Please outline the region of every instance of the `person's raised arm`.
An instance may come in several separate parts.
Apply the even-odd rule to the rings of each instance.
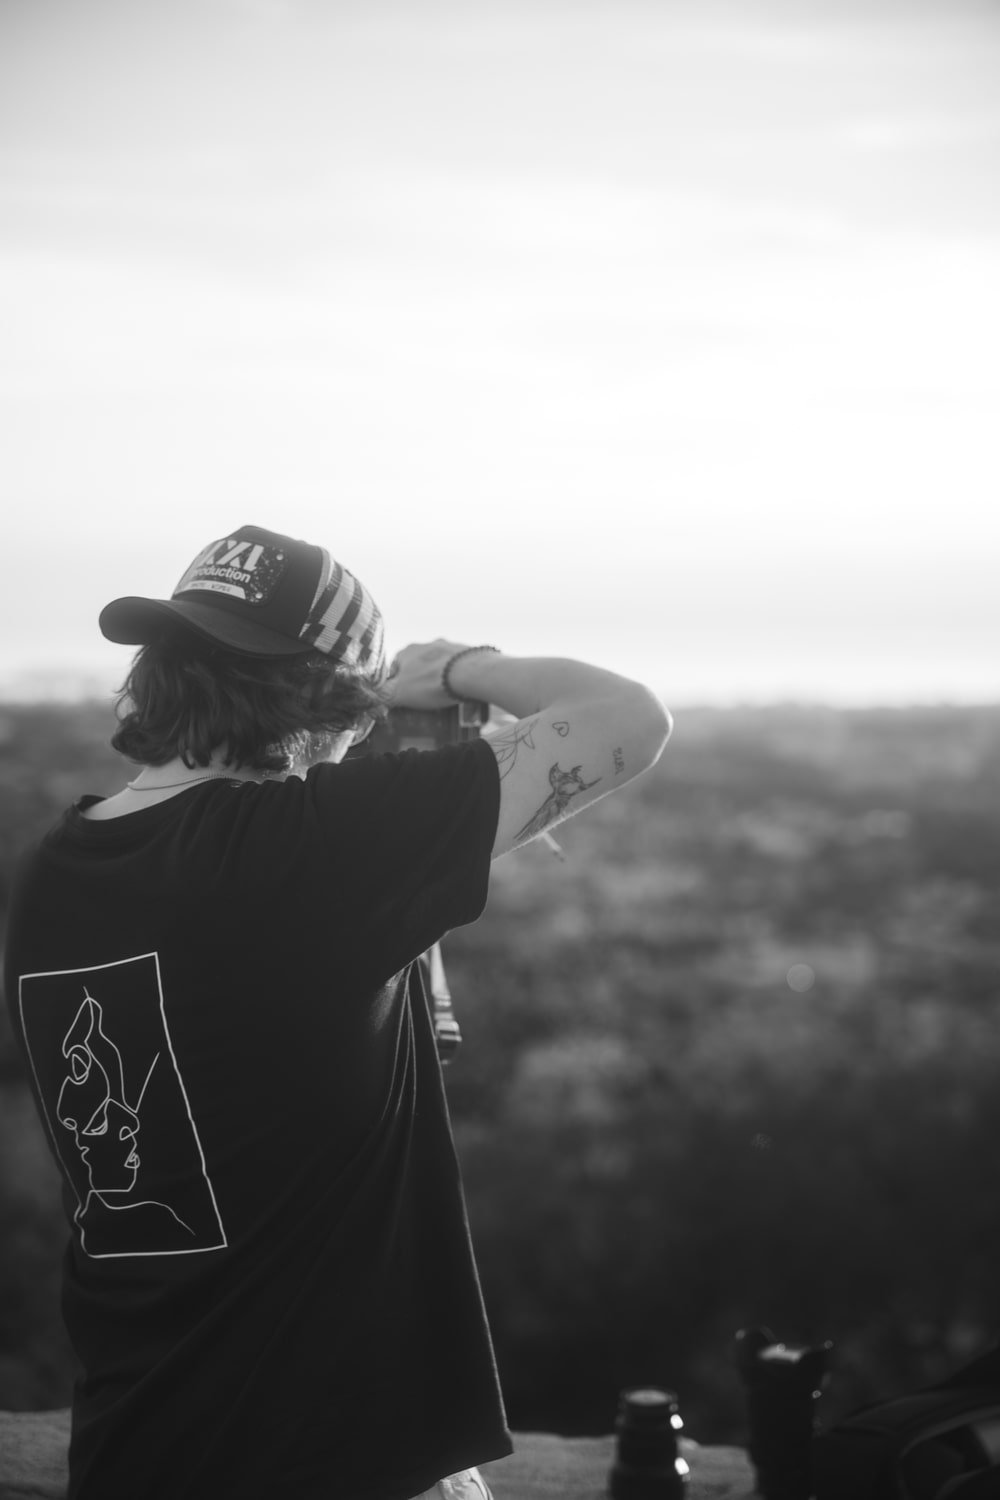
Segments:
[[[450,668],[449,681],[454,696],[493,704],[518,718],[489,738],[500,773],[501,805],[493,858],[528,842],[657,763],[672,730],[671,716],[653,692],[642,683],[572,659],[517,657],[479,650],[461,655]],[[408,647],[397,657],[396,702],[413,707],[441,707],[455,700],[441,688],[441,669],[464,647],[440,639],[427,645]]]

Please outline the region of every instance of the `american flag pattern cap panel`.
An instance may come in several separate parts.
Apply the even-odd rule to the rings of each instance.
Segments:
[[[385,675],[384,628],[381,612],[369,592],[359,580],[321,548],[323,563],[315,598],[300,634],[302,642],[380,681]]]

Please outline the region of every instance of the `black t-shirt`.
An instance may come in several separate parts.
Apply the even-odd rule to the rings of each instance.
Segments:
[[[203,782],[158,805],[113,820],[89,821],[74,807],[21,864],[7,937],[7,997],[44,1122],[62,1173],[71,1232],[64,1270],[64,1318],[85,1372],[74,1397],[70,1495],[76,1500],[218,1500],[286,1496],[301,1500],[406,1500],[448,1474],[512,1451],[471,1246],[432,1024],[414,960],[452,927],[474,921],[485,907],[500,788],[494,753],[482,741],[435,751],[376,756],[318,768],[282,783]]]

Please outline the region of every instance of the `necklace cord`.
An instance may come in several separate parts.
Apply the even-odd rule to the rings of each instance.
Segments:
[[[178,788],[194,784],[209,779],[226,779],[232,781],[241,781],[247,779],[238,777],[232,773],[220,772],[210,772],[200,776],[188,778],[176,782],[151,784],[146,786],[137,785],[138,778],[126,783],[127,788],[139,793]]]

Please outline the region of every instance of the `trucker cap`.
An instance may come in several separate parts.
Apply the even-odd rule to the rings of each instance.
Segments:
[[[384,630],[380,609],[360,581],[320,547],[248,524],[207,545],[188,567],[168,600],[126,596],[112,601],[101,612],[98,625],[106,638],[119,644],[146,645],[171,628],[185,627],[232,650],[252,656],[286,656],[318,651],[379,681],[385,675]]]

